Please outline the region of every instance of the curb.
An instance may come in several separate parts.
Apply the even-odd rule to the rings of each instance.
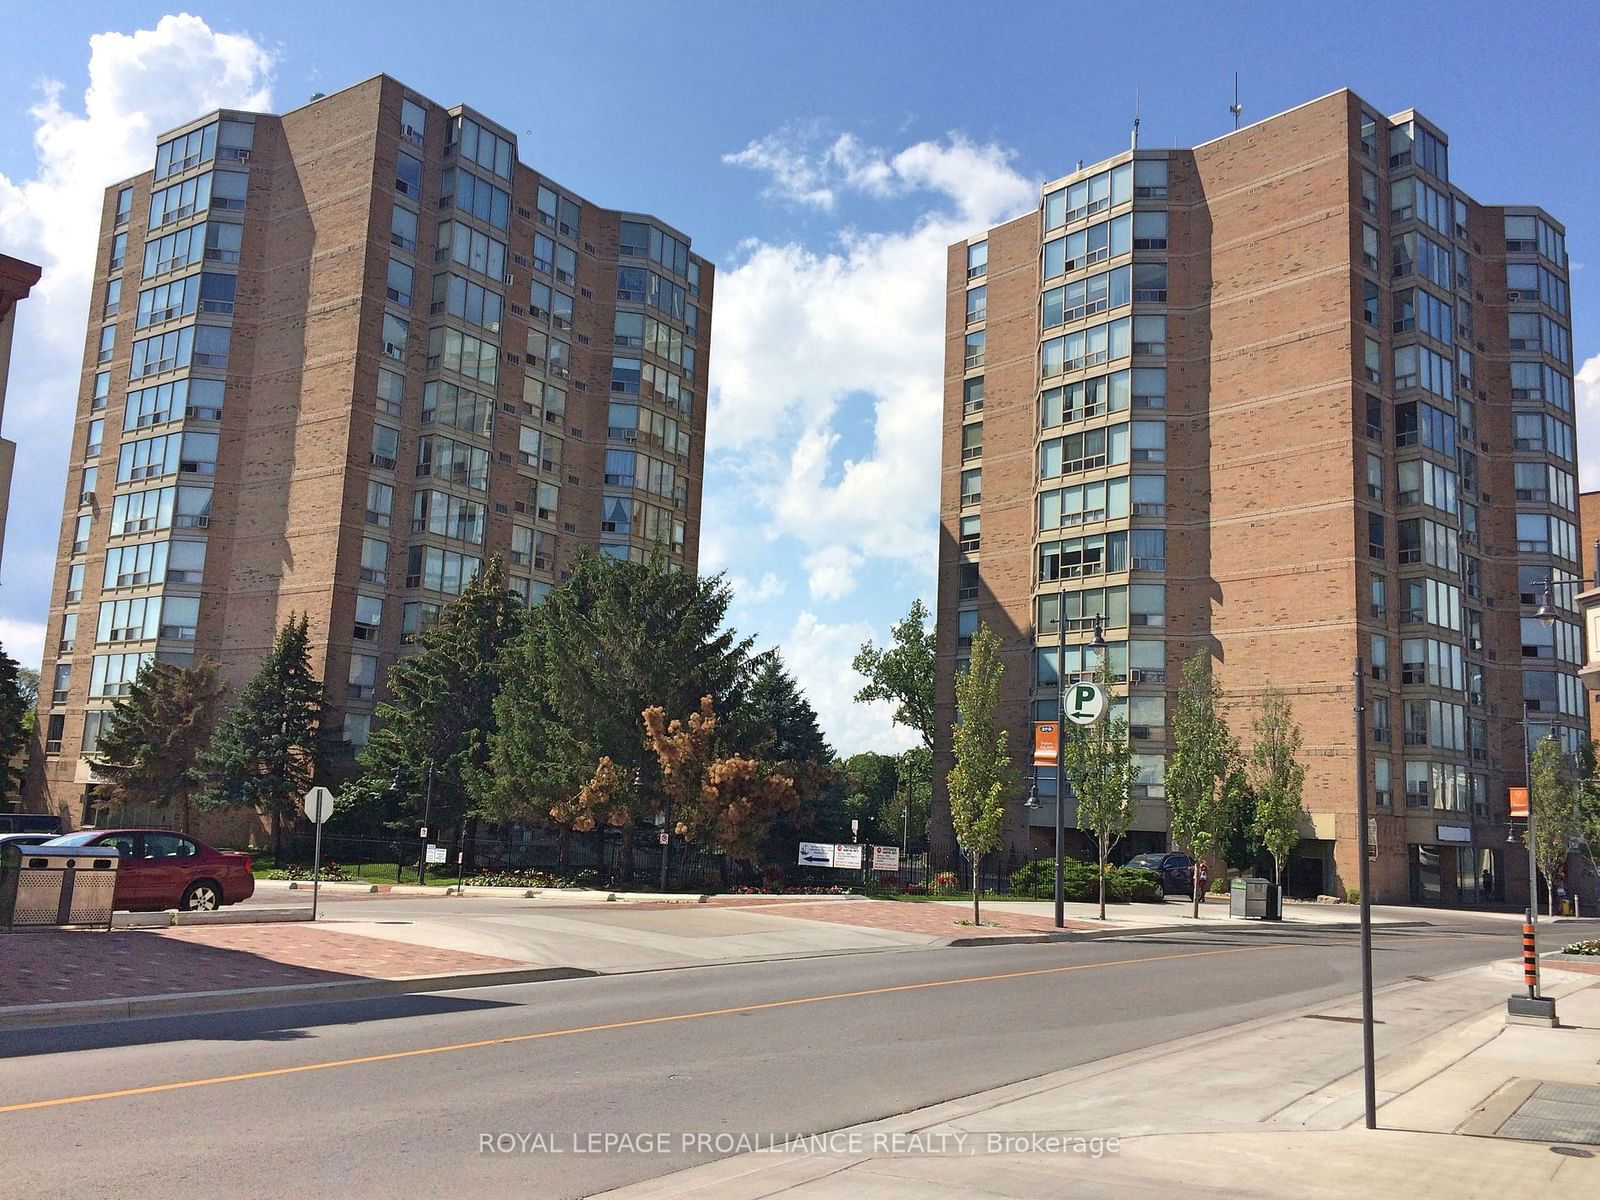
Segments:
[[[7,1032],[103,1022],[295,1005],[304,1003],[366,999],[568,979],[595,977],[598,972],[574,968],[555,967],[457,973],[399,979],[364,979],[253,988],[28,1005],[0,1008],[0,1031]]]
[[[207,926],[297,922],[309,922],[312,916],[308,907],[274,909],[263,908],[243,909],[225,909],[206,912],[194,912],[171,910],[149,913],[131,913],[125,912],[114,914],[112,929],[145,929],[184,926]]]

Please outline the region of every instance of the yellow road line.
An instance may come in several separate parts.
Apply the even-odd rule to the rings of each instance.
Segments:
[[[1014,979],[1146,963],[1295,947],[1291,944],[1275,943],[1160,955],[889,986],[629,1020],[549,1031],[522,1034],[345,1059],[302,1064],[265,1070],[0,1106],[1,1114],[166,1092],[191,1088],[239,1082],[569,1036],[587,1034],[901,992]]]

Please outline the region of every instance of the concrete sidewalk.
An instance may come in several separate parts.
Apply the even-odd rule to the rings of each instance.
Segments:
[[[1548,1085],[1600,1086],[1600,978],[1546,964],[1545,991],[1558,997],[1564,1029],[1506,1027],[1503,1000],[1521,982],[1518,964],[1505,962],[1382,989],[1376,999],[1380,1129],[1363,1129],[1358,999],[1262,1020],[1030,1080],[793,1146],[789,1151],[745,1154],[606,1194],[620,1200],[713,1196],[723,1200],[789,1195],[815,1200],[856,1200],[863,1195],[928,1199],[1156,1193],[1181,1178],[1184,1195],[1229,1197],[1486,1196],[1600,1195],[1600,1092],[1542,1091]],[[1555,1147],[1540,1137],[1587,1136]]]

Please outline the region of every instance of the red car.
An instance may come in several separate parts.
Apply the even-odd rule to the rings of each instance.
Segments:
[[[245,900],[254,893],[254,880],[250,855],[240,852],[217,850],[186,835],[169,830],[149,829],[95,830],[82,831],[52,839],[50,846],[115,846],[120,852],[113,907],[120,910],[155,911],[174,908],[191,911],[208,911]]]

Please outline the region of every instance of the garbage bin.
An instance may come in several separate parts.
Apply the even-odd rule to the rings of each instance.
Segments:
[[[1249,919],[1278,919],[1280,915],[1276,902],[1277,889],[1270,881],[1260,878],[1240,877],[1233,880],[1230,886],[1230,917]]]
[[[56,846],[23,846],[16,854],[8,850],[0,864],[0,921],[8,930],[19,926],[102,925],[110,929],[120,854],[116,847]]]

